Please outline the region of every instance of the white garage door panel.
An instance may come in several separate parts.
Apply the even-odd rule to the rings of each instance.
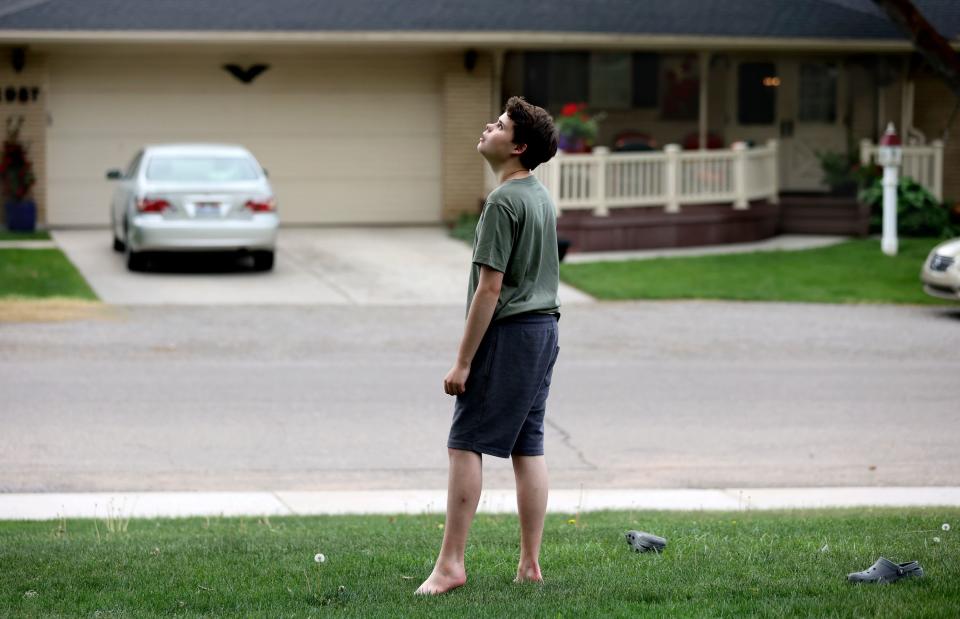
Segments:
[[[424,189],[424,184],[415,180],[401,180],[394,183],[370,186],[361,194],[356,193],[358,182],[329,182],[330,188],[329,194],[342,196],[336,205],[331,204],[322,196],[315,195],[312,184],[290,182],[284,185],[284,192],[277,192],[282,222],[297,224],[323,221],[324,213],[333,212],[343,213],[344,220],[356,223],[378,223],[386,221],[398,221],[401,215],[409,221],[434,221],[436,204],[440,201],[440,184],[436,183],[428,189]]]
[[[238,143],[250,148],[269,172],[282,207],[281,220],[290,223],[435,222],[440,220],[441,83],[438,59],[420,56],[327,58],[290,55],[264,60],[273,66],[251,85],[243,85],[218,67],[230,59],[210,54],[162,61],[150,56],[106,57],[95,55],[52,55],[49,62],[50,84],[48,99],[51,121],[47,134],[49,222],[55,224],[107,224],[112,185],[103,178],[107,169],[124,168],[138,149],[148,143],[204,141]]]

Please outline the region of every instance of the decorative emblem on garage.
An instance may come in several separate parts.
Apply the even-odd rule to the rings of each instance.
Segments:
[[[266,64],[254,64],[247,68],[234,64],[225,64],[222,68],[227,71],[237,79],[246,84],[250,83],[258,76],[270,67]]]

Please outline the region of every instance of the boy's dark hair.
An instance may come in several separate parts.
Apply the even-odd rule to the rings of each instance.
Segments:
[[[513,124],[513,144],[526,144],[527,148],[519,157],[521,165],[530,170],[534,169],[540,164],[549,161],[556,153],[558,145],[558,134],[552,118],[547,111],[526,101],[523,97],[513,96],[506,102],[505,111]]]

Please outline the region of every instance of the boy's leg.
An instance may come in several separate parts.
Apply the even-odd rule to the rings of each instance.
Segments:
[[[448,449],[450,466],[449,471],[446,522],[441,550],[433,571],[426,581],[417,589],[416,594],[437,594],[445,592],[465,584],[466,580],[464,557],[467,536],[478,505],[482,487],[482,462],[481,455],[475,452],[457,449]]]
[[[517,490],[517,500],[521,531],[521,549],[516,581],[521,582],[528,581],[543,582],[539,562],[539,554],[544,524],[548,493],[548,472],[544,456],[523,456],[514,454],[512,458]]]

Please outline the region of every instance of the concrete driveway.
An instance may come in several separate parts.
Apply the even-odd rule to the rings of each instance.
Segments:
[[[109,230],[54,230],[53,238],[105,303],[128,305],[218,305],[231,304],[312,305],[465,305],[470,252],[468,245],[449,237],[444,227],[428,227],[360,227],[281,229],[275,268],[272,272],[254,272],[237,260],[225,260],[197,254],[165,260],[148,272],[136,273],[127,270],[122,256],[112,250]],[[562,303],[591,302],[590,297],[561,284]]]

